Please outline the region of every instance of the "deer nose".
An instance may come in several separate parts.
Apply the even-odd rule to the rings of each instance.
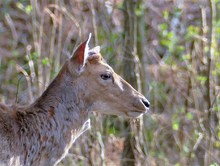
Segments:
[[[148,108],[150,107],[150,102],[146,99],[142,99],[143,104]]]

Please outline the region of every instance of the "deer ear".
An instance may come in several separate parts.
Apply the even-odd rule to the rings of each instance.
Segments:
[[[79,70],[80,72],[84,70],[83,69],[87,61],[87,59],[89,55],[88,50],[89,52],[89,47],[88,45],[91,38],[91,34],[90,32],[88,39],[84,42],[78,46],[78,47],[71,58],[71,61],[74,62],[74,65],[77,65],[78,72]]]

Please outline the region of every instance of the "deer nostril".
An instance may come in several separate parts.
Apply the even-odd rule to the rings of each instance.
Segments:
[[[151,107],[150,106],[150,102],[146,99],[142,99],[142,101],[147,108]]]

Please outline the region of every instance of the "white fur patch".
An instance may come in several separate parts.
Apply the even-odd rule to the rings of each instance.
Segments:
[[[100,53],[100,46],[98,46],[94,47],[94,48],[89,51],[91,51],[97,54]]]
[[[86,63],[87,59],[89,55],[88,51],[89,53],[89,43],[92,35],[90,32],[89,36],[88,40],[87,40],[84,52],[84,61],[82,67],[84,67]]]
[[[97,46],[89,50],[89,56],[92,56],[100,53],[100,46]]]

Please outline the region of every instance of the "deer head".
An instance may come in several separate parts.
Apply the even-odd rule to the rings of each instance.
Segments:
[[[88,105],[89,111],[101,112],[105,114],[120,115],[124,115],[130,117],[137,117],[143,114],[149,109],[150,103],[142,94],[137,91],[128,83],[117,74],[104,60],[100,53],[100,47],[98,46],[94,48],[89,50],[88,44],[91,37],[91,34],[88,40],[82,43],[76,50],[74,54],[67,62],[67,67],[70,72],[75,84],[81,90],[80,94],[83,95],[84,102]]]

